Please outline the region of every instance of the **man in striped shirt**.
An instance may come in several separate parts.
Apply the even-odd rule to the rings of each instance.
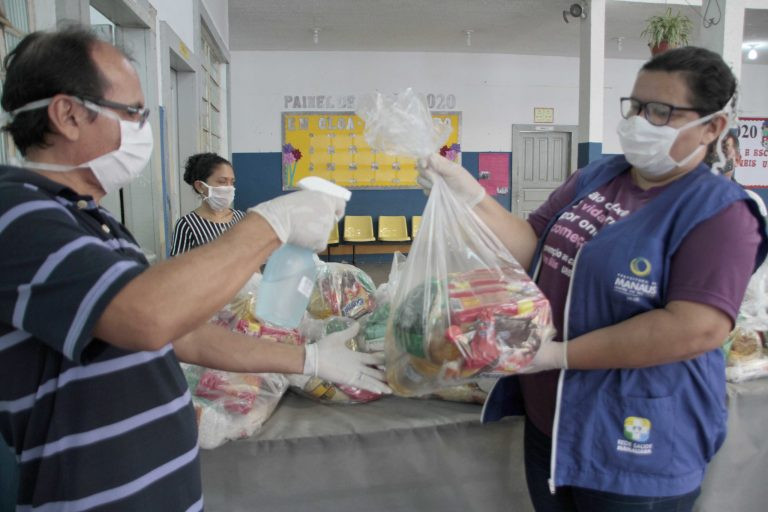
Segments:
[[[30,34],[6,58],[7,74],[1,103],[12,119],[7,128],[24,157],[23,168],[0,167],[0,434],[16,455],[20,476],[16,510],[182,511],[203,509],[194,412],[177,359],[229,371],[305,373],[386,393],[380,370],[370,367],[382,358],[354,353],[344,347],[344,340],[319,341],[313,351],[241,336],[205,322],[232,297],[282,241],[322,250],[335,217],[343,213],[343,203],[322,194],[304,191],[277,197],[250,210],[245,219],[217,240],[196,251],[150,267],[131,234],[98,204],[102,197],[128,183],[144,169],[152,150],[152,138],[138,76],[123,53],[77,26],[59,32]]]

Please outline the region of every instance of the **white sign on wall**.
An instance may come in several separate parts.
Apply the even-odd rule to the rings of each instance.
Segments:
[[[738,132],[741,161],[735,172],[735,178],[738,183],[749,187],[768,188],[768,118],[739,118]]]

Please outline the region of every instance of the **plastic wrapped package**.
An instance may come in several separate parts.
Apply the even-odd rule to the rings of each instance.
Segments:
[[[315,286],[312,293],[307,310],[310,316],[317,319],[322,319],[334,316],[342,316],[350,318],[358,318],[372,311],[375,306],[374,294],[376,289],[371,278],[363,270],[351,265],[339,263],[324,263],[319,265]]]
[[[768,351],[765,346],[765,337],[763,333],[742,326],[738,324],[730,334],[726,344],[729,348],[727,354],[726,379],[731,382],[737,382],[764,377],[768,377]]]
[[[432,393],[439,389],[490,378],[524,372],[542,343],[551,341],[554,333],[548,301],[507,249],[470,208],[454,197],[441,178],[436,177],[423,217],[419,235],[413,244],[394,293],[386,344],[388,382],[396,394],[411,396]]]
[[[292,374],[287,376],[292,390],[299,394],[321,402],[328,403],[348,404],[369,402],[378,399],[382,395],[370,391],[351,386],[335,383],[316,377]],[[344,330],[351,326],[356,320],[343,317],[330,317],[322,320],[305,318],[299,326],[303,339],[310,343],[327,335]],[[347,343],[352,350],[367,351],[354,338]]]
[[[727,359],[726,374],[726,380],[733,382],[739,382],[757,378],[768,377],[768,348],[766,348],[766,331],[768,331],[768,263],[764,263],[755,273],[750,280],[734,328],[724,346]]]
[[[189,364],[181,364],[192,396],[197,419],[200,447],[207,449],[216,448],[227,441],[248,437],[257,432],[273,412],[289,385],[286,375],[271,373],[240,373],[220,371]],[[260,274],[255,274],[231,302],[214,315],[210,322],[227,328],[235,332],[255,337],[271,337],[276,341],[297,344],[304,342],[297,330],[286,330],[263,324],[254,316],[256,291],[260,280]]]
[[[192,394],[193,404],[196,414],[200,447],[206,449],[216,448],[228,441],[249,437],[258,431],[271,415],[288,387],[288,380],[283,374],[261,373],[235,373],[209,369],[195,365],[181,364]]]

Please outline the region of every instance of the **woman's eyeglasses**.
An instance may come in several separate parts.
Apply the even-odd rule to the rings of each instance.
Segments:
[[[628,97],[620,97],[621,114],[623,118],[628,119],[633,116],[638,115],[642,111],[643,115],[652,125],[659,126],[663,126],[667,125],[674,111],[692,111],[703,115],[707,113],[706,111],[698,108],[680,107],[660,102],[642,102],[634,98]]]

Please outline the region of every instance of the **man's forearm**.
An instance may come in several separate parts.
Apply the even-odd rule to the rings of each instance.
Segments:
[[[113,299],[96,325],[94,335],[118,346],[131,349],[149,349],[156,348],[191,331],[209,318],[232,298],[280,243],[267,222],[257,214],[249,214],[243,220],[215,241],[169,260],[155,264],[133,280]]]
[[[304,347],[271,341],[232,332],[223,327],[210,324],[206,324],[173,342],[175,352],[178,359],[184,362],[221,370],[236,372],[263,373],[271,372],[278,373],[301,373],[304,365]]]

